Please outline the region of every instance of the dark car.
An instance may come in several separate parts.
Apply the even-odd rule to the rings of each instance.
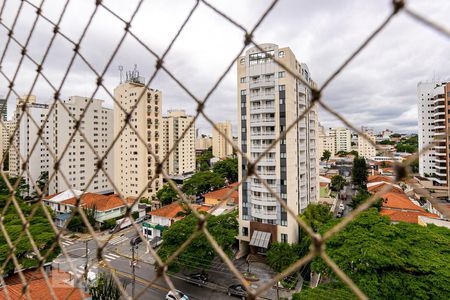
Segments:
[[[202,272],[200,273],[196,273],[190,274],[186,276],[186,280],[191,283],[195,284],[199,286],[205,286],[208,280],[208,276],[206,273]]]
[[[140,236],[136,236],[130,239],[130,243],[133,247],[134,246],[140,243],[141,241],[142,243],[142,240]]]
[[[240,284],[235,284],[237,285],[232,285],[228,287],[228,289],[227,294],[230,296],[236,296],[241,298],[242,299],[246,299],[247,297],[247,291],[246,291],[244,286]]]

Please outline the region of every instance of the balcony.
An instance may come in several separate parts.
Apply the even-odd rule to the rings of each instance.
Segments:
[[[251,94],[250,97],[250,101],[267,100],[273,100],[275,96],[275,92],[270,92],[268,93],[259,93]]]
[[[253,126],[275,126],[275,118],[261,118],[257,119],[250,119],[250,125]]]
[[[261,183],[251,183],[251,189],[252,191],[265,192],[271,192]],[[268,184],[268,185],[274,192],[279,193],[279,185],[275,184]],[[272,198],[267,198],[270,199],[275,199],[274,197]]]
[[[271,211],[258,209],[252,209],[251,212],[252,216],[257,218],[266,219],[271,219],[276,220],[277,218],[277,213],[275,209],[275,211]]]
[[[251,106],[250,109],[250,113],[271,113],[275,112],[275,106],[273,105],[262,105],[258,106]]]
[[[251,136],[252,139],[275,139],[276,135],[275,131],[268,131],[264,132],[251,132],[250,136]]]
[[[273,79],[264,79],[260,80],[250,81],[250,86],[251,90],[253,88],[270,87],[273,87],[275,84],[275,80]]]
[[[271,146],[269,145],[251,145],[250,148],[251,152],[263,152],[268,148]],[[275,152],[275,149],[273,148],[271,148],[269,152]]]

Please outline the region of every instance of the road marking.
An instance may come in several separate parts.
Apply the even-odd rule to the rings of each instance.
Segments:
[[[65,246],[69,246],[75,243],[71,241],[64,241],[61,243]]]
[[[106,259],[110,259],[107,261],[113,260],[118,258],[118,256],[110,254],[110,253],[106,254],[105,254],[102,256]]]
[[[116,245],[123,242],[124,241],[128,239],[129,238],[125,236],[122,236],[114,238],[108,242],[108,244],[115,245]]]

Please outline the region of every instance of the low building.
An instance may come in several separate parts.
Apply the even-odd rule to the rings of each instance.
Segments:
[[[186,207],[178,202],[174,202],[174,203],[167,205],[155,210],[153,210],[147,213],[150,218],[142,223],[142,232],[144,236],[151,240],[155,238],[162,238],[163,231],[170,227],[173,223],[182,219],[185,217]],[[211,208],[211,206],[206,206],[202,205],[192,204],[193,208],[199,211],[209,211]]]
[[[54,195],[48,196],[43,203],[52,208],[55,213],[55,224],[60,227],[62,227],[70,216],[77,203],[77,198],[80,197],[79,206],[86,209],[96,209],[95,218],[97,222],[102,223],[107,220],[117,218],[124,215],[128,206],[133,205],[131,211],[133,212],[138,211],[138,206],[133,204],[135,200],[130,198],[124,199],[121,198],[117,195],[106,195],[91,193],[83,193],[75,190],[73,194],[70,190]]]
[[[207,193],[203,195],[205,204],[213,206],[217,205],[228,195],[227,199],[221,204],[226,205],[230,205],[234,206],[239,204],[239,193],[237,189],[229,194],[233,187],[234,187],[238,184],[237,183],[233,183],[226,187]]]

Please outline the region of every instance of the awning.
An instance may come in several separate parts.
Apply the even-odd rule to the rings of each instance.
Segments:
[[[268,248],[271,236],[271,233],[267,232],[259,231],[255,230],[253,233],[251,240],[249,245],[259,247],[265,248],[267,249]]]
[[[167,226],[163,226],[158,224],[152,224],[145,222],[143,223],[142,224],[143,228],[144,227],[156,229],[162,231],[167,229],[168,228]]]

